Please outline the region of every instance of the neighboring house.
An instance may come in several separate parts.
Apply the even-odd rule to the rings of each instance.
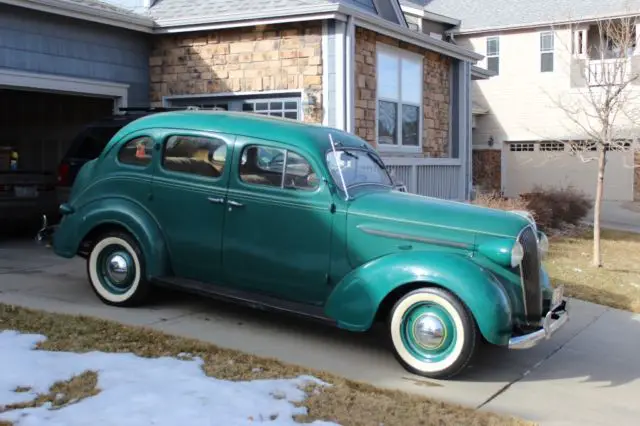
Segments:
[[[395,175],[413,192],[453,199],[468,199],[471,189],[471,146],[472,106],[469,94],[472,78],[486,78],[489,74],[473,65],[483,56],[447,41],[445,31],[458,21],[411,8],[410,2],[394,0],[269,0],[264,2],[216,0],[194,2],[187,0],[111,0],[129,10],[93,0],[0,0],[0,86],[14,90],[39,89],[45,92],[62,92],[115,101],[115,105],[214,106],[315,122],[356,133],[380,150]],[[17,129],[31,119],[27,115]]]
[[[585,163],[570,152],[568,144],[558,142],[582,138],[564,110],[557,106],[557,102],[595,85],[594,73],[612,66],[609,60],[593,55],[592,46],[599,45],[599,32],[595,20],[640,15],[640,0],[579,1],[542,0],[538,2],[485,0],[429,0],[426,10],[433,14],[455,15],[462,22],[448,34],[457,44],[486,56],[479,64],[495,74],[490,80],[473,82],[473,98],[479,113],[473,133],[474,178],[477,184],[486,189],[502,190],[510,197],[529,191],[535,186],[573,186],[595,197],[597,161]],[[604,196],[608,200],[628,201],[633,199],[640,200],[640,168],[633,169],[633,152],[611,152],[608,157]],[[640,49],[629,50],[628,73],[640,73]],[[640,90],[640,79],[632,85],[634,91]],[[640,154],[635,154],[635,164],[640,166]],[[638,130],[636,125],[630,135]]]

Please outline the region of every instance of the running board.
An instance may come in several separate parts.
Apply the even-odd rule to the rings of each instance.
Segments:
[[[242,305],[265,311],[271,311],[287,313],[307,318],[336,326],[336,321],[324,315],[323,308],[306,304],[278,299],[273,297],[237,289],[228,288],[223,286],[182,278],[168,276],[164,277],[153,278],[153,283],[161,286],[201,295],[224,301],[230,301]]]

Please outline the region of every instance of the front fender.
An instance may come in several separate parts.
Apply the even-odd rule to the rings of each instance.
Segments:
[[[389,293],[402,286],[418,282],[433,284],[449,290],[462,300],[474,317],[483,336],[491,343],[498,345],[507,344],[511,334],[512,326],[511,305],[508,297],[502,285],[490,271],[477,264],[469,257],[459,254],[422,251],[415,251],[388,255],[374,260],[352,271],[339,282],[328,298],[324,311],[327,316],[336,320],[339,326],[354,331],[365,331],[371,327],[381,303]]]
[[[134,237],[139,244],[145,259],[146,273],[147,277],[168,275],[169,256],[163,233],[151,213],[135,200],[123,198],[110,198],[91,201],[80,208],[74,213],[67,215],[54,235],[54,249],[57,254],[66,257],[71,257],[75,256],[84,238],[93,230],[100,226],[107,225],[114,225],[123,227]]]

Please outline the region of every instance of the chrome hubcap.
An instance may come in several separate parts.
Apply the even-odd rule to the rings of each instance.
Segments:
[[[129,266],[126,259],[123,255],[119,254],[114,254],[108,259],[107,266],[107,273],[109,277],[114,283],[121,284],[127,279],[129,270]]]
[[[446,334],[445,326],[440,318],[433,314],[425,314],[417,319],[414,324],[413,331],[414,337],[417,343],[421,346],[428,349],[435,349],[441,346],[445,340]]]

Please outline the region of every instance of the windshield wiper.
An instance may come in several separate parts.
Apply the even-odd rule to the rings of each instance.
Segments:
[[[381,169],[385,169],[386,171],[386,168],[384,164],[378,157],[374,155],[370,152],[367,152],[367,154],[371,160],[375,162]]]
[[[341,151],[346,155],[353,158],[358,159],[359,159],[359,157],[351,152],[344,149]]]

